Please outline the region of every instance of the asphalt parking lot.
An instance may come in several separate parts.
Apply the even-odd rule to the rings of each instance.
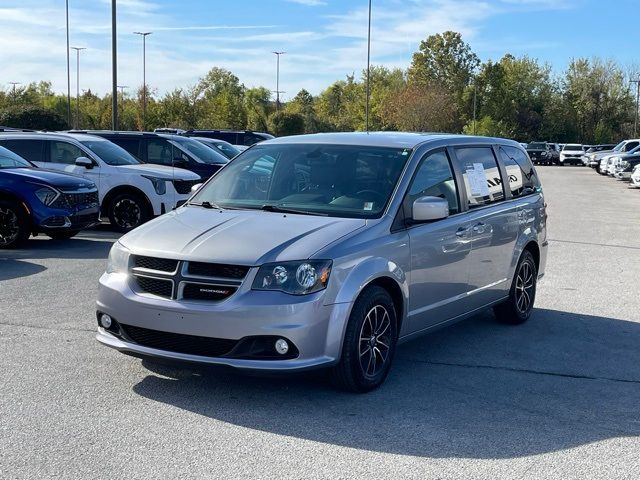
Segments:
[[[318,375],[290,379],[257,378],[225,372],[158,367],[102,347],[94,340],[97,280],[103,270],[108,250],[117,235],[100,228],[66,242],[35,238],[22,250],[0,252],[0,478],[406,478],[433,479],[598,478],[636,479],[640,470],[640,359],[640,192],[586,168],[539,167],[549,208],[550,246],[546,278],[539,284],[536,308],[529,323],[518,327],[497,325],[489,312],[400,347],[392,373],[381,389],[363,396],[336,392]]]

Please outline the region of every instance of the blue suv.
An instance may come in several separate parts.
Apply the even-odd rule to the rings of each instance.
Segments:
[[[79,176],[38,168],[26,160],[5,148],[0,147],[0,248],[9,248],[17,246],[20,242],[26,240],[31,234],[44,233],[54,239],[69,239],[82,230],[99,222],[99,204],[97,186],[92,182]]]

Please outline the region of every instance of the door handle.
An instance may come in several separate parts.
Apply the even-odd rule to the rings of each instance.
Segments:
[[[466,237],[467,233],[467,229],[462,227],[455,232],[455,234],[458,238],[462,238]]]
[[[481,222],[472,227],[473,232],[476,233],[480,234],[484,233],[486,225],[486,224],[483,223]]]

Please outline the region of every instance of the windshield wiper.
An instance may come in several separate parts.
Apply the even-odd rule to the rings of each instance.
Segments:
[[[200,203],[194,202],[189,202],[188,205],[190,205],[202,207],[208,209],[221,209],[223,208],[215,204],[213,204],[207,201],[204,201]]]
[[[265,211],[281,213],[288,213],[308,215],[321,216],[328,216],[328,214],[326,213],[290,208],[285,207],[281,205],[276,205],[266,204],[261,207],[261,210]]]

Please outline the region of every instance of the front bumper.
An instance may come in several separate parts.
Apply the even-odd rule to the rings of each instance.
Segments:
[[[92,227],[100,222],[99,215],[99,207],[96,206],[91,208],[82,209],[74,212],[56,209],[34,213],[34,229],[40,232],[66,230],[81,230]]]
[[[267,371],[292,371],[312,369],[335,364],[339,359],[344,329],[351,307],[350,303],[324,305],[324,291],[306,296],[292,296],[278,292],[252,291],[249,277],[234,295],[218,303],[164,299],[134,292],[129,285],[130,278],[127,274],[103,274],[100,280],[97,310],[109,315],[121,324],[166,333],[239,341],[247,337],[281,337],[291,342],[299,352],[296,358],[282,360],[274,359],[232,358],[224,356],[205,356],[181,352],[171,349],[159,349],[119,337],[99,326],[96,339],[103,344],[122,352],[139,356],[198,363],[222,365],[243,369]]]

